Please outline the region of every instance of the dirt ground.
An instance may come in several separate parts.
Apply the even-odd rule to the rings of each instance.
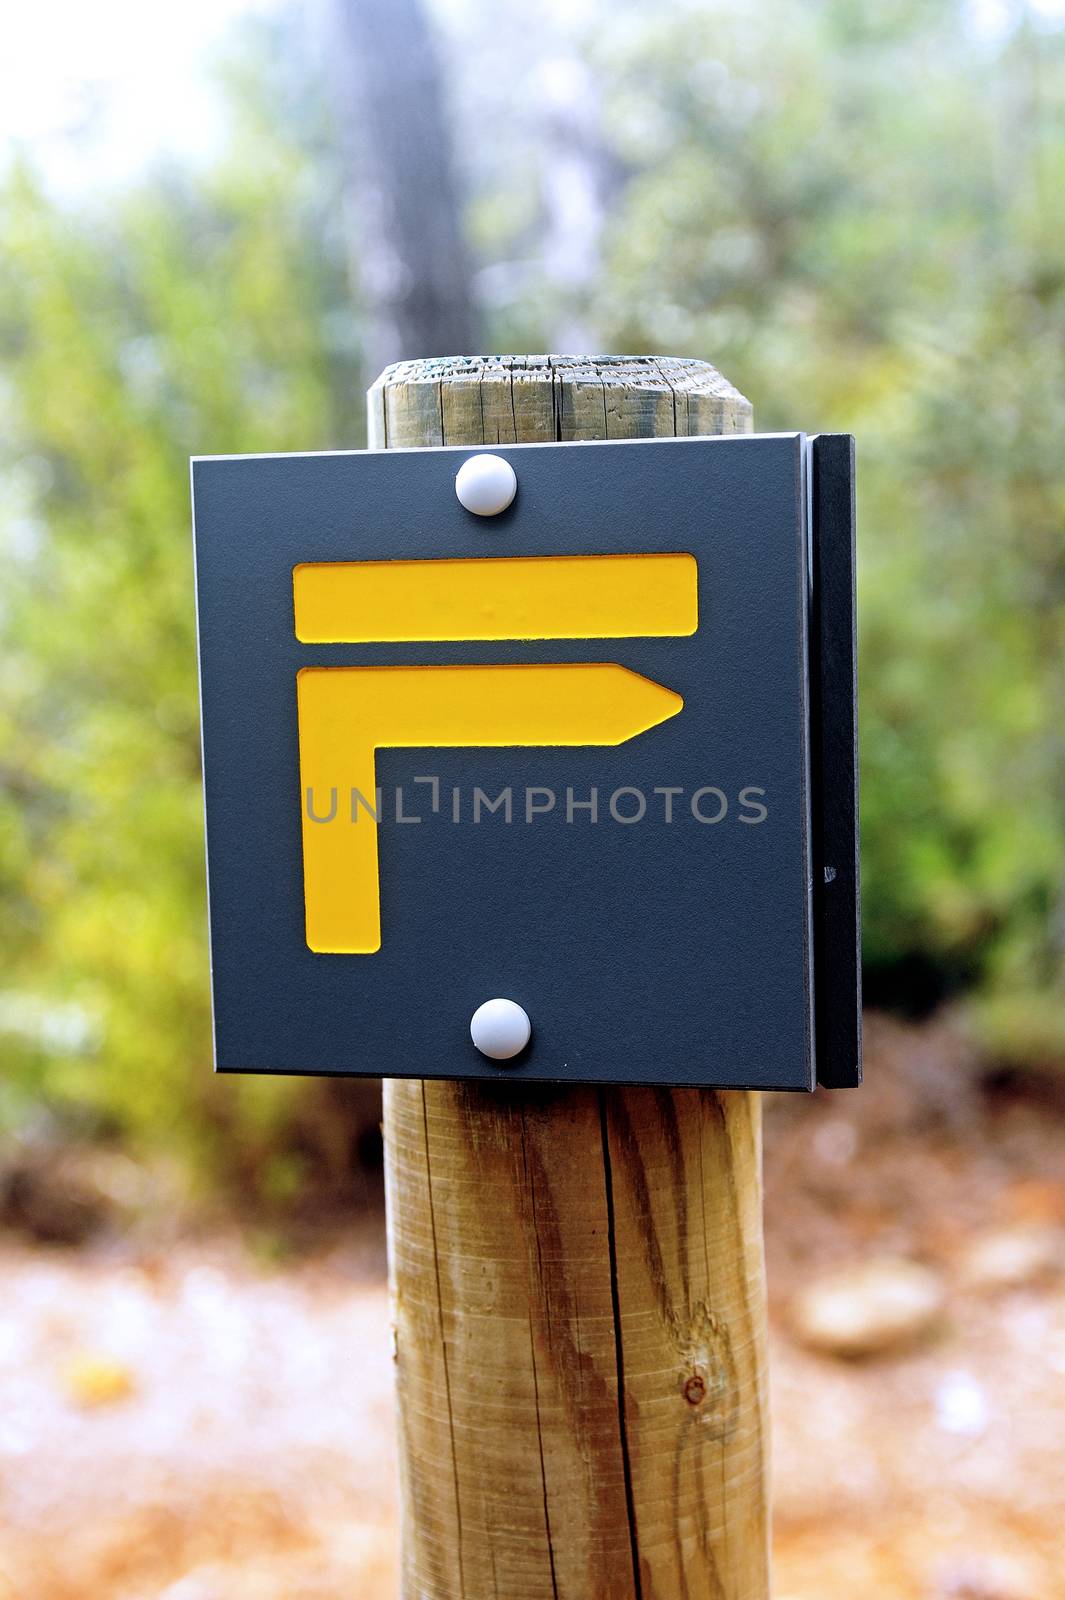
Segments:
[[[773,1317],[775,1600],[1065,1600],[1065,1280],[1049,1258],[990,1274],[975,1269],[990,1242],[1050,1235],[1065,1224],[1065,1113],[1049,1096],[985,1081],[949,1028],[914,1029],[875,1018],[869,1038],[867,1087],[859,1093],[773,1100],[767,1126],[767,1237]],[[237,1235],[168,1242],[116,1237],[75,1251],[43,1250],[10,1237],[0,1249],[0,1600],[395,1600],[394,1437],[381,1223],[373,1212],[313,1257],[269,1266]],[[900,1257],[927,1265],[944,1285],[946,1312],[933,1335],[909,1350],[856,1363],[812,1354],[793,1333],[793,1299],[817,1275],[873,1256]]]

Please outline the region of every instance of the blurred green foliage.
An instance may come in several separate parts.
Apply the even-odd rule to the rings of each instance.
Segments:
[[[362,398],[354,366],[353,320],[329,162],[316,160],[320,120],[313,100],[298,101],[290,56],[267,31],[232,89],[235,114],[227,156],[205,175],[162,173],[107,214],[58,209],[21,167],[10,174],[0,196],[0,404],[2,411],[3,664],[0,670],[0,744],[5,782],[0,843],[4,978],[0,1007],[6,1121],[22,1121],[37,1103],[88,1131],[152,1137],[199,1157],[198,1166],[273,1190],[291,1188],[298,1083],[211,1079],[188,457],[196,453],[285,449],[362,442]],[[302,139],[293,141],[278,107],[287,110]]]
[[[655,6],[620,0],[572,30],[569,46],[586,70],[583,95],[594,99],[594,127],[571,121],[566,160],[582,142],[587,184],[603,198],[599,268],[578,285],[543,275],[502,308],[495,344],[536,339],[545,301],[563,294],[568,317],[595,330],[603,348],[708,356],[753,400],[757,427],[852,431],[858,436],[859,482],[864,937],[868,994],[917,1010],[962,989],[989,1001],[1008,992],[1014,1015],[1038,1004],[1042,1040],[1065,1054],[1065,405],[1060,331],[1065,313],[1065,118],[1065,30],[1016,3],[997,17],[959,0],[813,0]],[[475,221],[495,250],[521,256],[521,232],[500,240],[498,224],[511,183],[506,148],[483,155]],[[1013,1030],[995,1025],[995,1048],[1006,1049]],[[558,62],[548,60],[544,82],[559,82]]]
[[[964,987],[978,995],[998,1048],[1060,1049],[1065,918],[1065,408],[1060,335],[1064,318],[1065,34],[1024,14],[993,35],[971,29],[968,8],[942,0],[639,4],[604,0],[530,43],[519,6],[477,0],[448,21],[452,87],[479,251],[493,348],[543,349],[564,321],[582,320],[605,348],[709,356],[754,400],[759,427],[853,430],[860,442],[864,878],[867,953],[872,992],[914,1005]],[[191,453],[346,446],[363,442],[359,318],[346,267],[359,242],[318,63],[302,47],[300,14],[245,30],[224,90],[233,111],[227,143],[207,170],[155,171],[130,195],[78,207],[53,200],[27,166],[15,165],[0,189],[0,524],[5,566],[0,704],[3,1120],[22,1120],[40,1104],[69,1122],[193,1152],[201,1168],[282,1196],[298,1184],[314,1085],[210,1078],[187,456]],[[573,58],[595,97],[579,154],[603,208],[584,277],[552,273],[541,249],[556,145],[533,103],[495,119],[531,54],[531,68]]]

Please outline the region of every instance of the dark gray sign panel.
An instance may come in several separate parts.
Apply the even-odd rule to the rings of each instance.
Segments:
[[[854,717],[852,460],[849,441],[785,435],[497,447],[517,478],[513,503],[496,515],[475,515],[456,497],[456,473],[479,450],[449,449],[196,459],[193,474],[216,1055],[219,1070],[801,1089],[858,1080]],[[494,1061],[470,1037],[471,1016],[497,996],[528,1013],[532,1036],[516,1056]]]

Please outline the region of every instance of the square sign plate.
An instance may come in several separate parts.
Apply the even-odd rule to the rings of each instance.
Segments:
[[[817,761],[825,741],[811,735],[811,639],[819,639],[809,505],[817,506],[816,454],[802,435],[497,447],[516,475],[517,496],[498,516],[475,516],[457,500],[454,477],[472,449],[200,458],[193,466],[216,1057],[220,1070],[806,1089],[814,1084],[815,881],[836,881],[834,960],[855,973],[853,806],[834,804],[847,867],[822,866]],[[494,996],[516,1001],[532,1020],[531,1042],[509,1062],[490,1061],[471,1042],[471,1014]],[[824,457],[840,557],[820,555],[826,571],[850,573],[849,465]],[[817,680],[814,702],[853,730],[853,686]],[[835,1081],[855,1081],[855,1035],[848,1023],[841,1048],[850,1055]],[[842,628],[844,681],[852,673],[850,611]],[[853,972],[843,1004],[855,1008]]]

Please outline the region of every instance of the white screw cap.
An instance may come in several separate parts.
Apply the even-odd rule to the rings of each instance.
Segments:
[[[479,516],[494,516],[505,510],[513,501],[517,486],[516,474],[510,463],[501,457],[490,453],[479,453],[466,458],[455,477],[455,489],[458,500],[465,509]]]
[[[512,1059],[524,1049],[531,1036],[531,1024],[527,1012],[517,1003],[505,998],[493,998],[480,1005],[474,1013],[470,1025],[471,1038],[477,1049],[488,1058],[501,1061]]]

